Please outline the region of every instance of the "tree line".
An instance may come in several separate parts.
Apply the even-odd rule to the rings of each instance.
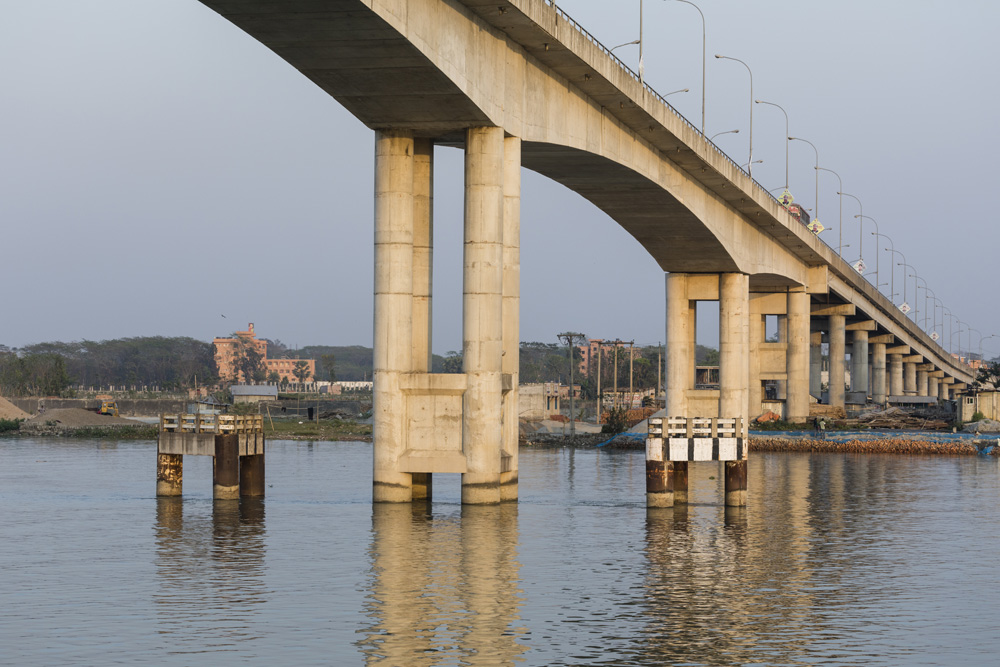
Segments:
[[[15,349],[0,344],[0,393],[10,396],[43,395],[54,396],[63,394],[71,385],[97,386],[134,385],[157,386],[165,390],[178,389],[198,384],[211,385],[218,381],[212,344],[185,337],[136,337],[104,341],[56,342],[38,343]]]

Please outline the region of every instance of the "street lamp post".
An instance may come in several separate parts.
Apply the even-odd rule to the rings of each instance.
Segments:
[[[913,273],[908,276],[904,273],[904,295],[906,291],[906,277],[914,277],[915,295],[915,301],[913,309],[915,318],[917,310],[917,298],[916,291],[917,287],[916,280],[916,272],[914,267],[904,262],[901,264],[905,267],[910,269]]]
[[[859,215],[854,216],[859,220],[859,225],[863,225],[863,221],[866,219],[871,221],[876,226],[876,232],[871,233],[876,236],[880,231],[875,219],[869,216]],[[876,279],[876,286],[878,290],[879,272],[879,254],[876,242],[876,251],[875,255],[876,263],[875,271]]]
[[[953,343],[952,339],[953,325],[951,321],[954,317],[949,308],[944,307],[942,302],[942,311],[943,315],[942,320],[942,339],[944,339],[945,327],[944,315],[946,312],[949,318],[948,323],[948,351],[950,354],[953,350]]]
[[[818,202],[819,180],[819,171],[818,150],[815,145],[811,142],[802,138],[789,136],[788,140],[796,140],[804,142],[810,145],[814,151],[816,160],[814,170],[815,168],[815,202],[814,219],[819,220]]]
[[[842,190],[842,180],[838,173],[830,169],[822,167],[817,167],[817,175],[819,171],[827,171],[837,176],[839,187],[838,194],[839,206],[838,229],[838,255],[842,256],[843,238],[842,232],[843,228],[842,217],[842,193],[839,191]]]
[[[863,226],[859,220],[859,259],[863,260],[863,241],[862,226]],[[842,194],[850,197],[856,200],[859,204],[860,212],[863,216],[863,205],[860,199],[854,195],[845,192],[837,193]],[[905,280],[904,282],[904,292],[905,290]]]
[[[720,54],[714,55],[718,59],[728,59],[742,64],[748,71],[750,79],[750,103],[749,108],[750,112],[749,123],[749,147],[748,174],[752,179],[752,166],[753,162],[752,147],[752,131],[753,109],[753,84],[752,71],[744,61]]]
[[[893,300],[895,296],[894,287],[894,270],[891,269],[890,286],[891,293],[890,296],[890,300]],[[895,252],[894,248],[894,244],[889,236],[880,234],[881,233],[875,232],[876,237],[881,237],[887,239],[892,247],[892,251]]]
[[[739,133],[739,129],[735,129],[733,130],[725,131],[717,133],[710,138],[709,140],[714,143],[715,138],[722,135]]]
[[[785,190],[788,190],[789,186],[789,120],[788,115],[784,108],[776,103],[759,100],[755,100],[755,104],[764,104],[776,107],[784,114],[786,122],[786,130],[785,134],[786,138],[786,165]]]
[[[681,89],[670,92],[663,95],[664,98],[668,97],[668,96],[680,93],[684,93],[689,92],[690,88],[684,88],[686,89]]]
[[[921,277],[914,275],[915,293],[915,304],[918,303],[919,295],[919,288],[922,287],[925,291],[925,312],[926,310],[926,303],[928,291],[926,280]],[[918,309],[915,308],[915,322],[920,328],[921,324],[919,318]],[[923,284],[922,286],[917,284],[916,280],[920,280]]]
[[[983,345],[982,345],[984,340],[988,340],[992,338],[996,338],[1000,337],[1000,335],[996,334],[994,334],[980,339],[980,358],[982,361],[983,357]]]
[[[688,0],[675,0],[692,6],[696,9],[701,17],[703,30],[702,87],[702,108],[701,133],[705,135],[705,108],[706,86],[706,31],[704,14],[698,6]]]
[[[907,300],[906,295],[906,279],[905,272],[904,270],[903,282],[903,286],[904,290],[903,295],[904,299],[903,303],[905,304]],[[903,259],[904,264],[906,261],[905,255],[900,251],[896,251],[894,247],[890,250],[895,254],[899,254]],[[900,266],[903,264],[901,263],[895,263],[895,265]]]

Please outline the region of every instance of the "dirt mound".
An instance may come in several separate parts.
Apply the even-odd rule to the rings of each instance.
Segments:
[[[27,419],[31,416],[24,412],[5,399],[0,396],[0,419]]]
[[[75,428],[93,426],[143,425],[138,421],[106,415],[78,408],[57,409],[47,410],[28,420],[27,424],[35,424],[42,425],[53,422],[64,428]]]

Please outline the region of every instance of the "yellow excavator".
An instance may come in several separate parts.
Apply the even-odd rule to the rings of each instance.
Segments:
[[[101,415],[108,415],[118,417],[119,413],[117,404],[112,395],[99,395],[95,397],[102,402],[98,411]]]

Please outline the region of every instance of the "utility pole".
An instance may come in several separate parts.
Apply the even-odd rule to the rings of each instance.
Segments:
[[[629,394],[630,394],[629,401],[629,410],[634,402],[634,392],[633,379],[634,363],[633,347],[634,341],[630,341],[629,344],[630,356],[629,360],[630,364],[629,375],[629,387],[630,385]]]
[[[575,411],[574,388],[574,377],[575,355],[573,354],[574,344],[574,340],[578,339],[583,340],[587,340],[584,334],[573,332],[565,332],[557,335],[559,339],[565,341],[568,347],[570,366],[570,383],[569,387],[570,407],[570,435],[575,436]]]
[[[596,422],[599,426],[602,422],[602,396],[601,373],[601,358],[603,354],[603,341],[598,341],[597,378],[597,413]]]

